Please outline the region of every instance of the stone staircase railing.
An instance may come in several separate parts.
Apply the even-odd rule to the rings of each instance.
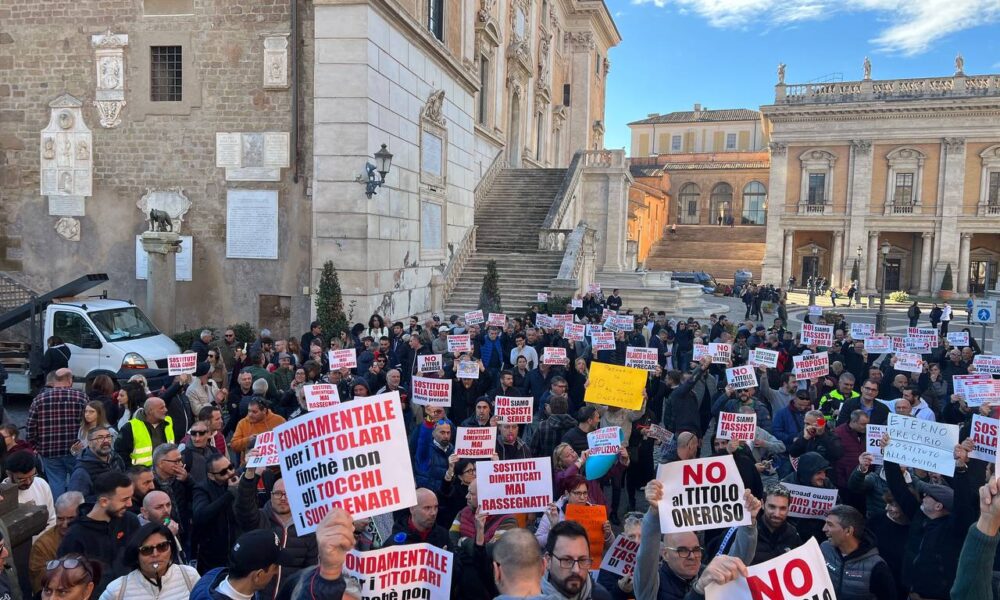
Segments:
[[[579,290],[584,288],[593,281],[593,271],[597,230],[588,225],[585,221],[580,221],[565,239],[564,254],[558,274],[550,283],[550,292],[556,296],[572,296]]]
[[[477,226],[473,225],[468,230],[459,246],[441,275],[442,279],[441,290],[442,307],[445,300],[450,297],[469,258],[476,250],[476,238]]]
[[[497,153],[490,165],[484,173],[474,190],[474,210],[478,210],[481,203],[487,196],[497,175],[507,167],[507,163],[503,149]]]
[[[574,224],[583,218],[581,202],[583,175],[589,170],[605,172],[609,169],[625,169],[626,163],[624,150],[606,150],[577,151],[571,161],[559,190],[539,231],[539,250],[564,250],[566,243],[566,238]]]

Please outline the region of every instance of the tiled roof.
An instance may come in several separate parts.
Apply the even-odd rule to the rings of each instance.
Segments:
[[[670,113],[647,118],[629,123],[628,125],[640,125],[674,123],[708,122],[725,121],[740,121],[757,120],[761,117],[758,111],[747,109],[721,109],[719,110],[703,110],[698,112],[696,117],[695,111],[683,111]]]

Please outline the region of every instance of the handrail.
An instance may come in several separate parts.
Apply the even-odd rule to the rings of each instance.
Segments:
[[[576,151],[567,169],[562,183],[556,194],[543,223],[541,229],[549,229],[558,228],[560,222],[567,209],[571,204],[577,190],[583,169],[583,151]]]
[[[583,263],[582,259],[586,251],[592,251],[596,234],[596,230],[592,228],[584,221],[580,221],[566,239],[564,256],[556,279],[561,280],[578,280]]]
[[[472,225],[468,230],[460,243],[456,251],[442,273],[442,276],[444,281],[442,293],[442,298],[447,302],[456,285],[468,259],[476,250],[476,237],[477,225]]]
[[[500,150],[491,163],[474,189],[474,210],[478,210],[482,201],[488,194],[491,189],[495,179],[499,172],[507,167],[507,163],[504,157],[505,155],[504,151]]]

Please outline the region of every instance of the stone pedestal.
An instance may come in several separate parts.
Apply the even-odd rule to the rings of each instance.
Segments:
[[[148,254],[148,269],[146,299],[146,309],[155,326],[169,336],[175,332],[176,265],[176,256],[180,249],[180,235],[172,232],[158,232],[146,231],[141,236],[142,247]]]
[[[31,598],[31,592],[28,566],[33,536],[42,532],[47,524],[48,514],[46,507],[31,505],[20,505],[18,501],[18,491],[13,483],[0,484],[0,494],[4,498],[0,503],[0,531],[11,554],[7,561],[11,582],[20,589],[22,598]]]

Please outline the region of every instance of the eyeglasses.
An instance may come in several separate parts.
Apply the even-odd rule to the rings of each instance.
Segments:
[[[29,485],[34,482],[37,474],[28,475],[22,478],[17,477],[12,474],[10,478],[12,483],[16,485]]]
[[[104,434],[106,435],[92,436],[88,438],[91,441],[109,441],[114,438],[109,434]]]
[[[555,559],[562,568],[567,570],[571,570],[578,564],[581,570],[589,570],[589,569],[593,562],[590,557],[579,558],[565,557],[561,557],[554,555],[549,555],[554,559]]]
[[[218,356],[215,354],[208,354],[207,357],[210,358],[215,358]]]
[[[644,517],[644,513],[635,511],[625,513],[625,519],[640,519],[640,520]]]
[[[224,338],[225,337],[228,338],[232,338],[236,336],[233,334],[225,334]]]
[[[569,492],[569,495],[579,498],[586,498],[588,495],[588,490],[584,489],[584,490],[577,491],[573,491]]]
[[[61,566],[67,569],[74,569],[81,566],[92,578],[93,575],[90,564],[81,557],[76,557],[72,556],[51,560],[46,563],[46,570],[49,571],[55,570]],[[84,584],[88,582],[80,582]]]
[[[271,493],[272,497],[279,498],[287,498],[287,493],[283,491],[272,491]]]
[[[692,548],[684,547],[665,547],[669,550],[675,551],[679,557],[684,558],[689,558],[696,553],[699,557],[703,554],[704,548],[697,546]]]
[[[190,430],[190,435],[195,436],[200,436],[205,435],[209,432],[206,430]]]
[[[146,556],[152,556],[154,552],[159,553],[165,552],[169,550],[171,546],[171,541],[164,541],[153,545],[140,546],[138,550],[141,555]]]
[[[165,462],[173,463],[175,464],[183,462],[183,458],[171,459],[163,458],[162,461]]]
[[[209,472],[210,474],[215,475],[221,475],[227,473],[236,471],[233,465],[229,465],[229,466],[214,472]]]
[[[469,474],[475,474],[475,466],[471,466],[467,468],[460,474],[464,475]]]

